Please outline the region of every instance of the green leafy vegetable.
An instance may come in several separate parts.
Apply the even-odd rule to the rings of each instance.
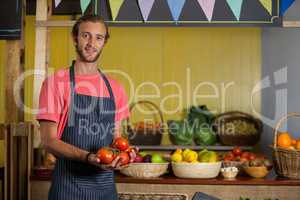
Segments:
[[[193,131],[189,126],[187,122],[183,120],[179,121],[171,120],[167,122],[169,130],[170,138],[173,144],[180,145],[191,145],[193,142]]]

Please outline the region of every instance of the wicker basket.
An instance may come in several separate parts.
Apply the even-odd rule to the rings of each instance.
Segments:
[[[159,115],[160,119],[160,126],[156,128],[150,129],[137,129],[133,128],[131,124],[130,119],[127,120],[127,131],[128,137],[130,144],[135,145],[160,145],[161,143],[162,136],[164,129],[163,127],[164,123],[163,116],[161,111],[158,106],[153,103],[149,101],[139,101],[135,103],[133,103],[130,107],[130,113],[136,105],[141,104],[146,104],[151,106],[151,108],[157,111]]]
[[[132,177],[139,178],[155,178],[160,176],[167,172],[168,167],[169,163],[131,163],[126,167],[121,169],[120,172],[125,175]]]
[[[300,113],[289,113],[288,115],[280,119],[275,128],[274,133],[274,143],[272,149],[273,147],[273,160],[276,173],[280,176],[292,179],[300,179],[300,151],[298,150],[293,150],[285,149],[278,147],[277,146],[277,136],[279,131],[278,131],[284,121],[285,122],[288,118],[293,117],[300,117]]]
[[[214,125],[214,129],[218,136],[221,143],[225,145],[236,146],[241,146],[254,145],[259,141],[263,126],[261,120],[258,119],[249,114],[238,111],[231,111],[233,112],[228,112],[218,115],[215,119],[213,123]],[[254,126],[257,131],[253,134],[243,134],[236,132],[233,134],[228,132],[225,128],[225,124],[233,121],[235,120],[239,120],[244,121],[247,123],[254,124]]]

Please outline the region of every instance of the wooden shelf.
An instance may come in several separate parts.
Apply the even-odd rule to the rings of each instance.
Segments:
[[[213,146],[191,146],[173,145],[137,145],[137,147],[141,150],[168,150],[185,149],[200,150],[205,148],[209,150],[224,151],[228,151],[233,149],[235,147],[233,146],[223,146],[219,145]],[[254,148],[251,146],[242,146],[240,147],[244,150],[251,150]]]
[[[227,180],[220,176],[216,178],[208,179],[192,179],[178,178],[174,176],[170,175],[165,175],[161,177],[157,178],[144,178],[146,179],[128,177],[124,175],[117,173],[115,179],[117,183],[129,183],[152,184],[173,184],[196,185],[252,185],[256,186],[260,185],[287,186],[300,186],[300,180],[294,180],[282,178],[277,177],[277,176],[273,170],[267,177],[261,179],[257,179],[246,176],[239,176],[235,179],[231,180]]]
[[[72,27],[75,22],[76,21],[70,20],[36,20],[36,27]]]
[[[117,172],[115,178],[116,183],[151,184],[166,184],[201,185],[252,185],[256,186],[260,185],[286,186],[300,186],[300,180],[295,180],[277,177],[274,171],[271,171],[267,177],[261,179],[257,179],[246,176],[239,176],[233,180],[227,180],[219,176],[217,178],[207,179],[190,179],[178,178],[173,175],[168,174],[158,178],[134,178],[123,175]],[[31,175],[31,181],[51,181],[51,176],[46,176],[42,177],[35,175]]]

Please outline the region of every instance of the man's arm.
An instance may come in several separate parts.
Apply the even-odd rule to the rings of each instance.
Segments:
[[[82,161],[86,161],[86,156],[87,156],[89,152],[66,143],[61,140],[57,138],[57,123],[49,121],[40,121],[41,142],[46,151],[53,154],[58,157],[64,157],[68,159]]]
[[[73,145],[68,144],[57,138],[57,123],[49,121],[40,121],[41,142],[46,151],[53,154],[58,157],[64,157],[71,160],[76,160],[89,163],[97,166],[103,169],[110,169],[119,168],[121,164],[121,161],[119,156],[118,156],[113,160],[111,164],[104,166],[105,165],[100,165],[100,160],[97,156],[97,155],[93,153],[89,154],[89,152],[85,150],[79,148]]]

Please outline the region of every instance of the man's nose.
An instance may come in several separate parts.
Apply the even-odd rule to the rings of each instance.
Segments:
[[[96,38],[94,37],[90,37],[88,41],[88,44],[91,46],[95,46],[97,41],[96,42]]]

